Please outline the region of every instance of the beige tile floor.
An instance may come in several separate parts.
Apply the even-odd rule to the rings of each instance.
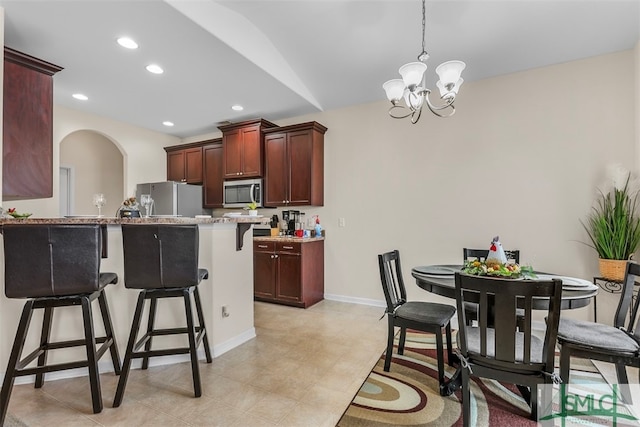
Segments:
[[[194,398],[189,363],[150,368],[146,371],[136,370],[131,372],[123,403],[119,408],[111,408],[118,378],[112,373],[101,375],[104,409],[100,414],[92,414],[88,379],[84,377],[46,382],[42,389],[34,389],[32,384],[14,386],[8,412],[27,426],[302,426],[331,426],[335,425],[385,348],[386,340],[386,320],[378,320],[385,309],[332,301],[324,301],[305,310],[266,303],[255,303],[256,338],[214,359],[212,364],[200,363],[203,391],[202,398]]]

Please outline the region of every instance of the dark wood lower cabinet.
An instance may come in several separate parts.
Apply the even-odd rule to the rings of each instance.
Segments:
[[[311,240],[302,242],[287,242],[263,239],[254,241],[254,300],[272,302],[306,308],[324,299],[324,240]]]

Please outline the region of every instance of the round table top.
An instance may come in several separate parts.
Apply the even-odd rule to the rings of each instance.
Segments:
[[[455,287],[454,272],[462,270],[462,265],[435,265],[431,266],[424,266],[414,267],[411,272],[419,287],[429,292],[450,298],[455,299]],[[592,298],[596,296],[598,292],[598,286],[594,286],[583,289],[573,287],[569,288],[563,287],[561,309],[574,309],[584,307],[590,304]],[[539,304],[534,305],[534,309],[546,309],[548,306],[547,299],[540,299]],[[475,303],[473,295],[469,295],[469,298],[465,292],[465,300]],[[557,275],[558,279],[573,279],[566,276]],[[538,273],[545,275],[545,279],[550,276],[556,276],[548,273]],[[437,274],[427,274],[426,271],[436,271]],[[437,273],[437,270],[441,270],[443,274]],[[575,280],[583,280],[572,278]]]

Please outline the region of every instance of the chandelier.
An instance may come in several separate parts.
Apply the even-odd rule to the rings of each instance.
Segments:
[[[441,105],[434,105],[429,98],[431,90],[427,88],[424,75],[427,68],[426,61],[430,58],[425,49],[425,27],[426,17],[425,0],[422,0],[422,51],[417,57],[419,62],[412,62],[404,65],[398,70],[403,79],[392,79],[383,84],[386,95],[392,105],[389,110],[389,115],[394,118],[399,119],[410,117],[413,124],[417,123],[421,115],[422,109],[425,104],[432,113],[440,117],[449,117],[455,113],[454,101],[463,80],[460,76],[466,66],[464,62],[455,60],[444,62],[435,69],[440,79],[436,84],[441,96]]]

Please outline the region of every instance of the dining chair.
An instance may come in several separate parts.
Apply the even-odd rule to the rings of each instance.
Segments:
[[[583,358],[613,363],[616,367],[617,379],[623,399],[628,403],[632,403],[631,393],[628,384],[626,366],[640,368],[640,321],[636,322],[638,311],[639,300],[633,301],[633,292],[636,280],[640,277],[640,264],[628,262],[626,268],[621,296],[613,320],[613,326],[595,322],[576,320],[562,317],[560,321],[558,335],[558,343],[560,347],[560,374],[563,382],[570,383],[570,363],[571,357]],[[628,314],[629,318],[626,329],[624,325]],[[633,303],[631,313],[629,310]]]
[[[390,368],[396,326],[400,328],[400,337],[398,347],[398,354],[403,355],[407,328],[435,334],[437,349],[438,379],[441,386],[445,380],[442,329],[445,328],[447,346],[448,364],[452,366],[453,360],[450,319],[455,315],[456,309],[452,305],[420,301],[407,301],[406,290],[403,279],[401,267],[399,251],[396,250],[378,255],[380,275],[387,306],[385,313],[388,320],[388,338],[385,358],[384,371],[388,372]]]
[[[488,249],[481,249],[463,248],[463,264],[469,261],[476,260],[485,261],[489,251]],[[477,304],[469,302],[465,304],[466,317],[469,325],[475,320],[477,320]],[[506,250],[504,251],[508,261],[511,261],[520,264],[520,250],[516,249],[517,250]]]
[[[558,279],[544,280],[514,280],[494,277],[465,275],[457,272],[455,276],[455,287],[459,326],[457,337],[459,357],[461,361],[463,420],[464,427],[470,423],[471,396],[469,387],[471,376],[488,378],[516,385],[531,407],[531,419],[537,420],[539,402],[536,387],[541,384],[550,384],[558,378],[554,375],[555,345],[559,321],[562,291],[562,281]],[[540,338],[532,333],[532,312],[534,299],[549,298],[547,325],[544,338]],[[469,326],[465,318],[464,303],[474,292],[479,299],[478,308],[478,326]],[[516,307],[522,307],[524,327],[519,330]],[[550,395],[545,393],[545,387],[542,394],[545,405],[549,403]],[[489,327],[489,320],[492,314],[495,316],[495,327]]]

